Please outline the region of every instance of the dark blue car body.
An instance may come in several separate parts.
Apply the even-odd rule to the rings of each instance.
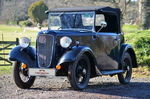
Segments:
[[[99,32],[96,31],[96,25],[95,27],[95,31],[91,31],[69,30],[51,30],[49,29],[38,33],[36,43],[36,49],[30,47],[23,49],[19,46],[13,48],[9,55],[9,59],[12,61],[18,61],[26,64],[31,68],[54,68],[58,65],[62,65],[62,69],[58,70],[56,70],[56,75],[59,76],[67,76],[68,72],[68,68],[66,64],[71,64],[75,62],[78,57],[84,53],[89,57],[90,62],[92,65],[91,69],[92,73],[91,77],[94,77],[101,74],[101,71],[121,70],[123,69],[122,58],[127,51],[131,56],[132,60],[133,67],[137,67],[136,58],[136,56],[132,47],[124,42],[124,37],[122,32],[121,34],[120,21],[120,11],[119,9],[109,8],[111,7],[97,8],[95,7],[91,9],[79,9],[84,11],[88,10],[89,11],[95,11],[95,13],[101,13],[105,15],[107,24],[108,24],[108,27]],[[61,47],[60,43],[60,39],[65,36],[66,36],[72,39],[72,42],[69,48],[65,48]],[[40,36],[42,36],[48,40],[51,40],[44,45],[40,44],[39,45]],[[71,9],[58,9],[47,12],[62,12],[60,11],[67,12],[73,10]],[[46,58],[47,58],[52,61],[43,61],[41,57],[45,58],[44,57],[44,54]],[[76,9],[72,11],[78,11],[80,10]],[[47,53],[47,55],[45,51],[49,51]]]

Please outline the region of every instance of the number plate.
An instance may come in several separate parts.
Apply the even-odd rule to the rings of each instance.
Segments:
[[[55,76],[55,69],[48,69],[34,68],[29,68],[29,75],[32,76]]]

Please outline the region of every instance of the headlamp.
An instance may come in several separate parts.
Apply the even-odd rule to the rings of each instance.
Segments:
[[[60,41],[60,45],[64,48],[68,48],[72,42],[72,39],[69,37],[65,36],[61,38]]]
[[[30,44],[30,42],[31,42],[29,38],[25,37],[22,37],[19,41],[20,46],[23,48],[27,48]]]

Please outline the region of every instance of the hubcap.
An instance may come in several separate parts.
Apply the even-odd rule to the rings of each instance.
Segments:
[[[130,69],[129,65],[128,67],[127,65],[127,71],[131,70]]]
[[[87,76],[87,68],[88,70],[86,62],[83,60],[79,61],[79,62],[76,69],[76,80],[78,84],[84,84],[86,80]]]
[[[85,75],[86,73],[86,69],[83,69],[82,73]]]

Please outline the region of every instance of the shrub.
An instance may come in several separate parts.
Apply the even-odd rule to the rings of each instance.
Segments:
[[[149,43],[150,45],[150,38],[149,37],[145,38],[146,37],[142,37],[138,39],[135,43],[135,47],[138,48],[144,48],[149,49],[150,47]]]
[[[24,26],[32,26],[33,25],[31,21],[27,20],[25,21],[21,21],[20,20],[19,25]]]
[[[48,8],[44,2],[45,1],[42,0],[35,2],[33,4],[32,3],[28,9],[28,15],[34,22],[42,24],[42,23],[46,18],[47,20],[47,14],[45,14],[45,11],[49,9]]]
[[[142,37],[138,39],[137,39],[134,44],[135,49],[137,58],[137,62],[141,65],[146,65],[150,66],[150,38],[148,37]]]
[[[18,25],[18,21],[7,21],[7,24],[10,25]]]
[[[148,57],[144,57],[143,61],[144,59],[143,64],[147,64],[145,65],[150,66],[150,56],[146,56]]]

